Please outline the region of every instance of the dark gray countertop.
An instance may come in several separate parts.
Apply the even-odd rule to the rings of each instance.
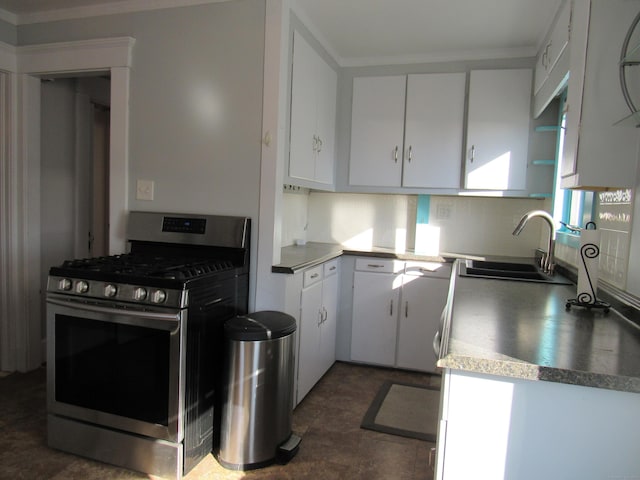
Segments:
[[[566,300],[576,296],[575,286],[535,283],[456,276],[454,280],[454,292],[448,324],[444,328],[442,357],[437,364],[442,367],[533,380],[541,380],[640,393],[640,328],[613,309],[608,313],[598,309],[589,310],[577,307],[566,310]]]
[[[304,245],[294,245],[281,248],[281,262],[277,265],[272,266],[272,273],[284,273],[291,274],[303,269],[319,264],[337,257],[341,256],[343,252],[343,246],[334,244],[315,242],[308,242]]]
[[[411,251],[400,253],[388,248],[379,247],[375,247],[365,250],[350,249],[341,245],[317,242],[308,242],[302,246],[294,245],[281,248],[281,260],[279,264],[272,266],[272,273],[284,273],[291,274],[303,269],[319,264],[342,255],[355,255],[370,256],[382,258],[391,258],[403,260],[410,260],[436,262],[441,262],[452,261],[453,256],[429,256],[417,254]]]

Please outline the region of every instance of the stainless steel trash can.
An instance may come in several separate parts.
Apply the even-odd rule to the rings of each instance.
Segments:
[[[285,313],[273,311],[262,311],[233,318],[225,323],[225,342],[226,346],[225,375],[223,391],[222,416],[219,453],[215,456],[221,465],[231,470],[248,470],[263,467],[277,462],[285,463],[296,454],[301,439],[292,434],[293,390],[294,370],[294,335],[296,328],[295,319]]]

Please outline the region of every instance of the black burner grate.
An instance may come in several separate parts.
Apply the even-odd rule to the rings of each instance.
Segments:
[[[184,281],[232,269],[236,266],[228,260],[206,258],[202,259],[188,257],[180,258],[169,258],[136,254],[123,254],[111,256],[69,260],[64,262],[60,268],[70,274],[74,272],[93,272],[105,274],[112,274],[142,278],[174,279]]]

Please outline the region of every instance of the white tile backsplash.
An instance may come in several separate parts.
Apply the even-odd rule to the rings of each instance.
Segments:
[[[297,238],[309,241],[326,242],[365,248],[373,246],[392,248],[402,251],[415,248],[417,195],[353,194],[318,192],[305,193],[285,193],[283,199],[282,246],[292,245]],[[528,210],[539,209],[550,211],[552,203],[548,200],[529,199],[440,196],[430,197],[428,236],[436,232],[437,239],[429,238],[429,244],[421,247],[429,249],[435,239],[440,252],[520,256],[530,256],[535,248],[547,248],[547,223],[534,218],[517,238],[510,234],[520,218]],[[599,278],[626,290],[633,203],[632,191],[598,193],[596,222],[601,232]],[[560,243],[556,243],[556,257],[577,268],[579,260],[579,249]]]
[[[449,252],[517,256],[532,256],[534,250],[541,245],[546,245],[546,223],[535,218],[518,237],[513,236],[512,232],[522,215],[528,211],[536,209],[544,209],[544,202],[538,199],[522,199],[487,197],[475,197],[431,196],[429,225],[440,229],[440,251]],[[544,237],[544,243],[539,243]]]
[[[308,215],[303,214],[304,206],[303,195],[284,194],[285,215],[283,221],[283,246],[290,245],[304,231],[308,241],[336,243],[347,246],[365,248],[373,246],[391,248],[401,251],[414,248],[416,229],[416,195],[356,194],[312,192],[307,197]],[[441,252],[475,253],[497,255],[528,256],[540,245],[546,245],[546,224],[534,219],[517,238],[511,234],[520,217],[529,210],[545,208],[547,202],[537,199],[486,198],[441,196],[431,196],[429,220],[430,230],[439,231],[438,245]],[[308,224],[306,233],[303,227]]]
[[[596,198],[596,212],[594,220],[600,232],[599,278],[622,289],[627,290],[627,278],[629,259],[632,222],[633,198],[633,192],[628,189],[597,193]],[[559,243],[556,247],[556,257],[577,268],[581,261],[579,248]]]
[[[307,240],[308,208],[309,195],[302,193],[284,193],[282,205],[282,227],[281,246],[286,246],[293,245],[296,239],[300,239]]]
[[[308,239],[320,242],[338,243],[353,248],[387,247],[403,251],[414,242],[409,238],[415,230],[415,201],[412,202],[410,196],[402,195],[351,194],[337,193],[312,192],[309,197],[309,220]]]

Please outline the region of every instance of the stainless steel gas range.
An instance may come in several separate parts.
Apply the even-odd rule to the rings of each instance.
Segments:
[[[250,219],[241,217],[130,212],[126,234],[131,245],[129,253],[113,256],[65,261],[63,265],[51,268],[47,287],[47,384],[48,442],[51,447],[154,475],[181,478],[215,447],[219,437],[224,321],[247,311],[250,232]]]

